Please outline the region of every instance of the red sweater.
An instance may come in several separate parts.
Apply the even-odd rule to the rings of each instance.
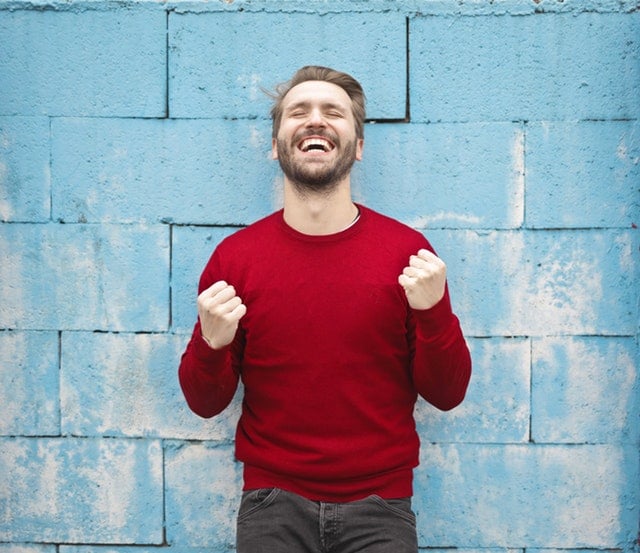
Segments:
[[[200,292],[219,279],[233,284],[247,308],[232,346],[215,352],[202,339],[198,322],[178,369],[181,385],[190,408],[201,417],[211,417],[222,411],[233,398],[240,377],[244,386],[243,407],[236,434],[236,455],[244,464],[244,489],[279,487],[319,501],[352,501],[374,493],[388,499],[412,495],[412,470],[418,464],[419,442],[412,411],[418,394],[442,411],[453,408],[463,400],[470,376],[472,362],[457,318],[452,312],[448,293],[435,307],[424,311],[411,310],[397,278],[419,248],[431,248],[421,233],[360,205],[361,218],[349,229],[329,236],[310,236],[299,233],[285,224],[281,210],[230,236],[217,247],[200,278]]]

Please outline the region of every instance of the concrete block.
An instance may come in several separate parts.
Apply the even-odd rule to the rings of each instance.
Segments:
[[[621,443],[640,444],[640,377],[637,372],[638,360],[638,350],[635,338],[603,337],[540,338],[533,341],[532,398],[532,437],[535,442],[570,443]]]
[[[2,224],[0,228],[0,282],[4,283],[0,290],[0,328],[13,328],[43,330],[61,330],[84,329],[92,330],[143,331],[166,330],[168,326],[169,278],[169,228],[150,228],[135,226],[103,225],[54,225]]]
[[[186,337],[163,334],[117,334],[73,332],[63,334],[62,341],[61,383],[62,433],[80,436],[103,436],[154,437],[188,439],[202,439],[232,442],[240,409],[240,392],[235,403],[217,417],[207,420],[199,418],[189,410],[179,386],[177,372],[181,354],[186,344]]]
[[[526,226],[536,228],[581,227],[628,227],[640,225],[640,126],[637,121],[587,121],[583,122],[548,122],[527,124],[526,171],[527,176],[526,199]]]
[[[271,211],[280,194],[276,176],[279,166],[270,157],[271,142],[269,125],[264,121],[143,120],[137,119],[65,119],[53,121],[52,129],[52,160],[53,218],[68,222],[164,222],[210,224],[247,224]]]
[[[3,100],[0,106],[0,115],[80,115],[87,116],[156,117],[164,115],[166,104],[166,15],[163,10],[139,5],[135,8],[125,7],[118,9],[63,11],[48,10],[0,11],[0,50],[4,53],[0,62],[0,96]]]
[[[525,442],[529,441],[530,395],[530,341],[523,339],[495,339],[468,339],[473,363],[473,371],[466,398],[461,405],[448,412],[440,412],[421,399],[417,404],[415,415],[419,434],[423,443],[461,442],[484,443],[502,443]]]
[[[44,222],[50,219],[50,194],[49,137],[49,120],[43,117],[0,117],[0,221]]]
[[[420,468],[416,474],[417,493],[413,504],[418,516],[419,540],[421,547],[434,547],[581,548],[620,548],[630,551],[636,538],[640,501],[638,485],[629,484],[639,480],[637,448],[606,445],[561,446],[511,445],[459,445],[423,445]]]
[[[640,87],[640,13],[620,13],[538,14],[529,16],[455,17],[417,17],[410,21],[410,96],[412,119],[416,121],[482,121],[608,119],[637,118],[640,112],[640,100],[636,92]]]
[[[448,265],[448,277],[455,309],[467,334],[478,336],[547,336],[560,334],[577,335],[634,335],[637,330],[637,309],[640,293],[637,285],[640,269],[637,257],[640,239],[637,231],[576,230],[572,231],[517,232],[445,231],[432,230],[425,233],[438,253]]]
[[[172,288],[172,330],[177,332],[190,333],[196,321],[197,315],[197,308],[196,304],[199,279],[205,266],[217,245],[227,236],[239,229],[231,227],[176,227],[172,230],[172,258],[171,262],[172,270],[171,284]]]
[[[218,548],[202,548],[167,545],[153,546],[144,545],[122,546],[94,545],[68,546],[63,545],[59,547],[60,553],[160,553],[164,552],[179,553],[231,553],[232,550],[225,546]]]
[[[159,441],[123,440],[5,438],[0,441],[0,540],[7,542],[76,543],[137,543],[160,544],[163,538],[162,451]]]
[[[0,421],[0,435],[14,435],[33,436],[60,435],[58,336],[55,332],[26,332],[18,331],[12,332],[2,331],[0,335],[0,403],[3,407],[3,415]]]
[[[404,118],[406,113],[406,19],[401,13],[237,13],[171,13],[169,17],[169,103],[171,117],[253,117],[266,118],[272,103],[263,90],[271,90],[280,82],[288,80],[296,69],[305,65],[326,65],[351,74],[361,82],[368,97],[368,118]],[[288,44],[282,43],[283,36],[291,39]]]
[[[241,465],[233,461],[233,450],[231,446],[211,447],[205,443],[197,444],[182,444],[176,443],[167,445],[165,460],[166,504],[166,526],[167,542],[173,547],[193,547],[217,550],[232,549],[235,544],[235,523],[241,495]]]
[[[519,124],[427,124],[385,124],[367,125],[365,132],[365,149],[362,163],[356,165],[353,182],[354,195],[364,203],[418,228],[510,228],[522,226],[524,211],[524,132]]]
[[[0,553],[56,553],[57,549],[55,545],[51,544],[31,544],[10,543],[0,544]]]

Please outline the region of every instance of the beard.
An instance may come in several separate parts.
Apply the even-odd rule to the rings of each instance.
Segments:
[[[298,143],[307,135],[317,136],[322,133],[307,133],[297,134],[289,144],[283,139],[277,138],[278,160],[283,172],[299,192],[329,193],[334,190],[337,186],[349,173],[356,159],[357,143],[357,137],[349,141],[341,149],[341,144],[336,136],[325,134],[334,144],[338,154],[333,163],[320,160],[295,160],[294,155]]]

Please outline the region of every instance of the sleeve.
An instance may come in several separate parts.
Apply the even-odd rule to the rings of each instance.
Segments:
[[[192,411],[203,418],[210,418],[222,412],[229,404],[233,398],[239,382],[239,369],[242,346],[241,331],[237,333],[236,338],[231,345],[219,350],[214,350],[208,346],[201,334],[200,322],[197,320],[190,340],[181,358],[178,373],[180,385],[187,403]],[[200,293],[221,278],[218,268],[219,261],[215,252],[201,276],[198,291]]]
[[[438,304],[427,310],[410,310],[410,340],[413,344],[413,357],[412,372],[414,384],[418,393],[427,401],[437,408],[444,411],[452,409],[461,403],[465,396],[471,374],[471,357],[458,320],[452,310],[448,289],[446,287],[445,294]]]

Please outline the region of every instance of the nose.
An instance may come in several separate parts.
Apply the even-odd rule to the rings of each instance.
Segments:
[[[322,127],[327,126],[321,110],[317,108],[313,108],[309,113],[307,121],[307,127]]]

